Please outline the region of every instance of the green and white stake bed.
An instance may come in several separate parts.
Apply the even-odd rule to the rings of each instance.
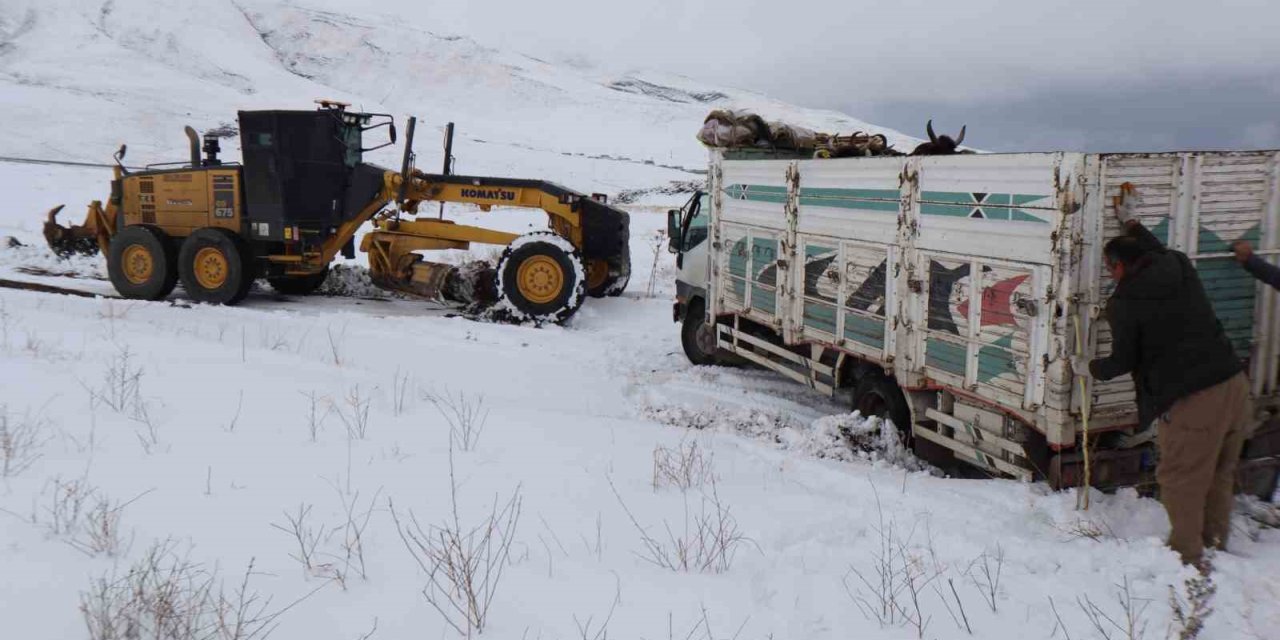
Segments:
[[[1280,151],[1089,154],[1067,152],[813,159],[755,150],[712,149],[708,193],[671,217],[672,249],[681,254],[676,317],[685,323],[686,352],[703,362],[734,356],[780,373],[827,395],[850,395],[854,408],[891,418],[927,457],[952,456],[995,474],[1071,487],[1082,482],[1084,410],[1087,406],[1094,485],[1129,485],[1147,483],[1154,459],[1150,444],[1124,448],[1122,436],[1138,428],[1130,376],[1081,386],[1067,362],[1078,347],[1089,357],[1109,354],[1110,334],[1100,312],[1113,286],[1103,267],[1101,247],[1121,231],[1110,209],[1125,182],[1133,184],[1139,218],[1156,236],[1193,259],[1228,336],[1247,363],[1261,423],[1280,405],[1280,315],[1276,292],[1252,279],[1230,256],[1231,242],[1248,239],[1268,261],[1280,254]],[[1280,446],[1251,446],[1244,469],[1274,486]]]

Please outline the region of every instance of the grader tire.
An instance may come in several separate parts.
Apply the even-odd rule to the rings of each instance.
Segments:
[[[604,259],[596,258],[587,262],[587,276],[586,289],[587,293],[590,297],[599,298],[606,296],[612,279],[608,262]]]
[[[157,300],[167,297],[175,287],[178,277],[171,240],[161,231],[147,226],[128,226],[112,238],[107,259],[109,277],[115,289],[126,299]]]
[[[267,278],[268,282],[275,291],[281,294],[303,296],[313,294],[325,281],[329,273],[329,268],[327,265],[321,272],[299,276],[280,276]]]
[[[216,228],[203,228],[194,232],[183,242],[178,258],[179,271],[184,288],[189,296],[196,301],[216,304],[233,305],[246,298],[254,278],[253,266],[246,246],[240,238],[230,231]]]
[[[515,320],[524,321],[561,323],[573,315],[581,305],[586,294],[586,272],[579,253],[568,240],[552,232],[535,232],[521,237],[507,247],[498,263],[495,276],[499,307],[506,310]]]

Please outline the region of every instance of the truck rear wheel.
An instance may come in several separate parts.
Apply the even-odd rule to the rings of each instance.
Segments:
[[[898,432],[900,440],[906,448],[911,448],[913,441],[911,426],[911,415],[909,405],[903,392],[894,379],[879,372],[862,375],[854,387],[852,408],[864,417],[872,416],[891,421]]]
[[[178,258],[179,271],[184,288],[190,297],[201,302],[230,305],[238,303],[247,295],[254,278],[252,266],[246,247],[239,237],[227,230],[215,228],[205,228],[194,231],[183,243]]]
[[[722,355],[717,347],[717,339],[715,325],[706,322],[705,303],[699,298],[695,298],[689,305],[685,312],[681,329],[681,340],[683,349],[689,361],[695,365],[704,366],[722,364]]]
[[[114,287],[123,297],[131,299],[158,300],[167,297],[175,287],[178,277],[170,238],[161,231],[150,227],[136,225],[127,227],[112,238],[107,258],[109,277]]]
[[[499,308],[505,309],[515,320],[560,323],[572,316],[581,305],[586,294],[586,271],[578,251],[568,240],[552,232],[535,232],[518,238],[502,254],[496,270],[496,280]]]
[[[312,274],[297,276],[282,276],[268,277],[267,280],[274,290],[285,295],[297,295],[301,296],[313,294],[327,279],[330,267],[326,266],[322,271]]]

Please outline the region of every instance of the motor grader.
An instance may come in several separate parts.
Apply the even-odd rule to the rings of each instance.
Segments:
[[[124,166],[125,145],[116,154],[110,199],[90,203],[84,223],[66,228],[56,222],[61,205],[49,211],[44,232],[51,248],[60,254],[104,252],[113,287],[125,298],[155,300],[167,297],[180,280],[187,295],[196,301],[231,305],[244,299],[255,279],[265,278],[276,291],[290,295],[312,294],[324,281],[334,256],[354,257],[356,232],[369,221],[374,227],[362,238],[360,249],[367,253],[371,280],[382,288],[418,297],[493,308],[516,320],[563,322],[589,297],[616,296],[625,289],[630,273],[628,213],[608,205],[603,195],[588,196],[544,181],[453,175],[450,164],[451,125],[443,174],[428,174],[414,168],[413,135],[417,119],[408,119],[401,171],[389,170],[363,161],[363,153],[397,143],[395,122],[391,115],[353,112],[343,102],[319,101],[315,111],[240,111],[238,117],[242,163],[222,162],[217,133],[205,133],[204,140],[189,126],[190,160],[131,171]],[[549,216],[549,230],[520,235],[456,223],[418,211],[424,202],[470,203],[485,212],[496,206],[542,208]],[[455,265],[426,261],[419,251],[469,248],[472,242],[506,246],[496,266],[480,261]],[[390,141],[365,148],[365,133],[385,127]]]

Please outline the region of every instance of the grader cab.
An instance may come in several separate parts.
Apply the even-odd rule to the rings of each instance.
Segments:
[[[243,163],[224,163],[217,135],[206,133],[201,147],[199,136],[188,126],[191,159],[130,172],[122,163],[126,148],[119,149],[108,203],[91,202],[84,223],[66,228],[55,221],[61,206],[49,211],[44,233],[52,249],[60,254],[105,252],[112,284],[123,297],[153,300],[168,296],[180,280],[188,296],[203,303],[234,304],[244,299],[255,279],[264,278],[281,294],[306,295],[320,287],[336,254],[354,257],[356,234],[368,221],[374,226],[361,240],[373,281],[383,288],[423,298],[501,308],[515,319],[560,322],[571,316],[587,296],[620,295],[630,276],[628,213],[607,204],[603,196],[589,196],[543,181],[452,175],[447,160],[442,174],[428,174],[414,168],[412,142],[416,119],[409,118],[400,172],[364,162],[363,153],[396,143],[397,131],[391,115],[350,112],[345,104],[322,100],[316,111],[243,111],[238,114]],[[470,203],[486,212],[493,207],[537,207],[548,213],[549,230],[519,235],[418,215],[423,202]],[[483,261],[457,265],[427,261],[418,251],[470,248],[472,242],[507,246],[496,266]],[[365,148],[365,133],[386,128],[388,142]]]

